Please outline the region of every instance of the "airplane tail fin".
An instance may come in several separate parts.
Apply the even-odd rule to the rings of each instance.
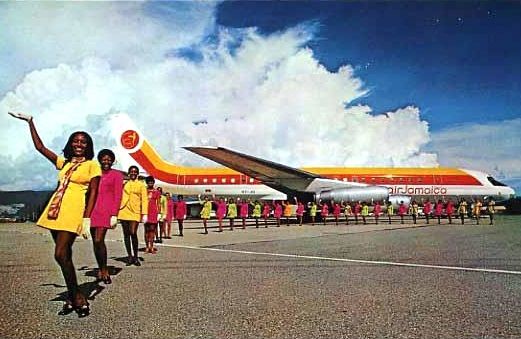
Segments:
[[[180,176],[186,172],[187,168],[170,163],[162,159],[151,145],[147,141],[131,119],[126,114],[115,114],[111,120],[111,127],[117,141],[117,145],[115,151],[119,166],[123,171],[127,171],[130,165],[137,165],[142,174],[152,175],[157,179],[164,182],[174,184],[178,184],[180,180]]]

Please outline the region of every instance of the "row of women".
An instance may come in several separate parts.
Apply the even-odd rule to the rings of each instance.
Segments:
[[[360,217],[363,224],[366,224],[367,219],[371,214],[374,218],[377,225],[380,217],[385,214],[387,215],[388,223],[392,223],[392,219],[395,214],[400,217],[400,221],[403,225],[405,216],[410,216],[415,225],[420,214],[420,205],[414,200],[408,205],[401,201],[396,212],[391,202],[381,202],[377,201],[371,206],[365,202],[346,203],[342,201],[339,203],[333,201],[329,204],[319,201],[318,207],[312,202],[310,208],[310,214],[312,222],[314,223],[317,211],[317,207],[320,209],[322,220],[325,224],[330,215],[338,225],[340,215],[343,212],[347,225],[352,216],[357,225]],[[461,199],[456,209],[455,205],[450,199],[446,202],[441,199],[432,204],[428,199],[421,204],[421,215],[423,215],[428,225],[431,217],[437,218],[439,225],[441,222],[441,218],[445,216],[448,218],[450,224],[452,224],[452,218],[456,213],[461,220],[463,225],[466,218],[474,218],[479,225],[480,221],[483,205],[479,199],[467,204],[467,200]],[[493,219],[495,212],[495,203],[491,198],[487,203],[486,210],[489,216],[491,226],[493,223]],[[370,206],[372,210],[370,214]]]
[[[107,284],[112,283],[107,266],[107,252],[104,239],[108,229],[115,227],[119,219],[123,229],[125,247],[128,255],[127,265],[141,266],[138,256],[138,245],[137,230],[139,222],[145,223],[146,252],[155,253],[154,240],[158,223],[162,225],[161,230],[165,237],[169,237],[170,229],[165,230],[163,226],[170,223],[173,216],[173,203],[168,196],[163,197],[160,190],[154,188],[154,180],[151,176],[146,179],[147,187],[138,178],[138,167],[130,166],[128,174],[129,180],[124,182],[122,173],[111,168],[115,160],[114,152],[106,149],[100,151],[97,156],[98,162],[94,160],[94,148],[92,139],[87,132],[79,131],[71,134],[63,150],[63,156],[59,156],[51,150],[45,147],[38,134],[32,117],[21,113],[8,113],[14,117],[27,122],[35,148],[59,170],[57,187],[44,211],[37,222],[38,226],[49,229],[55,244],[54,257],[60,267],[67,286],[68,295],[62,309],[59,314],[63,315],[76,312],[80,318],[90,314],[90,308],[86,297],[79,289],[72,257],[72,247],[77,236],[81,235],[85,238],[92,236],[95,257],[99,267],[97,279]],[[186,215],[186,205],[181,199],[176,204],[178,218],[183,220]],[[182,221],[179,228],[182,233]]]
[[[218,232],[223,232],[223,219],[228,219],[230,230],[234,230],[234,220],[238,218],[242,219],[242,228],[246,229],[246,219],[251,216],[255,220],[256,228],[259,228],[259,219],[264,219],[264,227],[268,227],[268,220],[272,213],[279,228],[283,217],[289,226],[289,221],[293,214],[293,206],[287,201],[273,201],[271,204],[266,201],[262,203],[258,201],[253,202],[249,200],[237,198],[235,201],[233,198],[222,198],[216,199],[214,195],[212,199],[206,196],[202,199],[199,195],[199,201],[202,206],[200,214],[203,221],[204,233],[208,235],[207,223],[211,216],[213,206],[215,206],[215,215],[218,222]],[[300,224],[301,226],[305,209],[304,205],[295,198],[296,206],[295,214]],[[250,215],[250,207],[252,211]]]
[[[439,225],[442,218],[446,216],[452,225],[452,217],[458,215],[463,225],[466,218],[474,218],[479,225],[482,210],[485,206],[492,225],[495,212],[495,202],[490,199],[484,207],[479,198],[469,203],[462,198],[456,207],[450,198],[447,202],[440,200],[432,204],[428,199],[423,201],[421,206],[414,200],[408,205],[401,201],[396,212],[392,203],[377,201],[370,205],[366,202],[337,202],[333,201],[326,203],[321,200],[317,203],[311,202],[307,204],[307,212],[310,217],[313,226],[316,221],[317,214],[319,214],[324,225],[331,220],[338,224],[342,214],[348,226],[351,219],[356,224],[360,222],[366,224],[369,216],[373,216],[377,225],[381,216],[386,215],[390,224],[394,216],[400,217],[400,222],[404,224],[404,218],[410,216],[416,225],[420,212],[424,217],[428,225],[431,218],[437,218]],[[306,206],[295,197],[296,208],[293,214],[293,206],[287,201],[273,201],[272,203],[247,200],[222,198],[216,199],[214,195],[213,198],[204,197],[202,201],[200,196],[199,201],[202,206],[200,215],[203,221],[205,231],[208,235],[207,222],[210,218],[212,210],[215,209],[215,213],[218,223],[219,232],[223,231],[223,220],[228,218],[230,230],[234,230],[234,220],[238,218],[242,220],[242,229],[246,227],[246,219],[250,217],[255,219],[256,227],[259,228],[259,219],[264,219],[264,226],[268,227],[268,220],[272,214],[279,227],[283,218],[289,226],[290,219],[295,215],[299,224],[303,224],[303,217],[306,212]]]

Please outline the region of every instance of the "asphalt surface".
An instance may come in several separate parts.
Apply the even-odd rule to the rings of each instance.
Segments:
[[[245,231],[237,227],[218,234],[212,226],[208,235],[203,235],[200,222],[188,222],[184,236],[166,240],[155,255],[142,253],[142,267],[125,267],[123,260],[126,255],[121,238],[121,228],[109,232],[107,242],[113,285],[95,283],[95,261],[89,241],[78,239],[74,246],[74,260],[82,290],[90,295],[91,315],[80,319],[75,313],[65,316],[58,315],[66,289],[59,268],[53,259],[53,242],[48,232],[31,224],[0,224],[0,338],[475,338],[521,338],[521,217],[498,216],[496,225],[440,225],[418,226],[407,224],[301,226],[256,228],[250,224]]]

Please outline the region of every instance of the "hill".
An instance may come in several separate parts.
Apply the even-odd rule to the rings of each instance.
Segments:
[[[31,220],[35,220],[43,210],[53,191],[0,191],[0,216],[9,216]]]

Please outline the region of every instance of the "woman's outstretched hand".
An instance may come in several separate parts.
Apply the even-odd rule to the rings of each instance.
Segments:
[[[21,113],[17,113],[9,112],[7,113],[15,118],[23,120],[28,122],[32,120],[33,118],[32,116]]]

